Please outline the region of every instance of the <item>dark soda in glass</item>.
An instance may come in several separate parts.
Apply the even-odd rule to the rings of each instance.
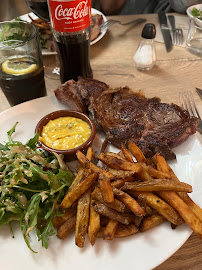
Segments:
[[[17,105],[17,104],[37,98],[41,97],[46,96],[46,90],[44,78],[44,71],[43,66],[40,66],[36,65],[36,67],[34,71],[29,73],[23,74],[9,74],[3,71],[2,66],[2,62],[0,69],[0,86],[8,101],[11,106]],[[32,64],[34,59],[22,57],[24,58],[19,58],[19,61],[28,61],[30,60]]]

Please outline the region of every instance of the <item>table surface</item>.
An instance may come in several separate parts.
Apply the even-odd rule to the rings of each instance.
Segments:
[[[141,37],[141,33],[144,23],[142,23],[134,27],[130,25],[128,26],[113,25],[102,39],[91,47],[91,64],[93,71],[94,78],[105,82],[112,87],[127,86],[135,90],[142,90],[147,97],[159,96],[163,102],[171,103],[171,102],[179,104],[178,95],[180,91],[191,91],[194,97],[196,104],[201,105],[201,100],[195,91],[195,87],[202,88],[202,62],[200,58],[191,54],[183,47],[174,47],[170,53],[166,52],[164,44],[160,43],[156,43],[156,50],[157,60],[155,65],[151,71],[139,71],[135,68],[135,64],[133,60],[133,56],[139,43]],[[202,242],[193,233],[185,244],[172,256],[162,264],[155,269],[157,270],[191,270],[198,270],[202,268]],[[147,22],[158,24],[158,18],[156,14],[148,14],[146,15],[137,15],[113,16],[113,18],[126,22],[139,17],[147,18]],[[53,95],[53,91],[60,84],[60,80],[53,80],[45,77],[48,95]],[[1,90],[0,93],[0,112],[10,108],[10,107]],[[44,65],[51,66],[55,60],[55,56],[44,56]]]

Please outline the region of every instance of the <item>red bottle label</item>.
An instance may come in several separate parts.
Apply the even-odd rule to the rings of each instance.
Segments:
[[[51,21],[52,26],[54,30],[61,32],[75,32],[80,31],[85,29],[90,25],[91,19],[91,0],[82,0],[84,1],[78,0],[49,0],[49,10]]]

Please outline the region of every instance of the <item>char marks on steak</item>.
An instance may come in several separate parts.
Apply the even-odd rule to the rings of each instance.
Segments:
[[[96,80],[80,78],[77,83],[72,80],[67,82],[62,86],[55,90],[55,96],[63,103],[65,103],[69,106],[71,102],[75,108],[85,108],[84,112],[86,112],[86,108],[92,113],[93,117],[96,121],[104,130],[108,138],[116,147],[120,148],[122,143],[127,144],[129,140],[133,140],[140,148],[147,157],[151,157],[158,152],[167,159],[172,159],[176,157],[171,149],[185,141],[190,135],[195,133],[197,128],[198,119],[190,116],[188,112],[180,107],[174,104],[161,103],[160,98],[146,98],[142,92],[135,92],[127,87],[113,89],[104,83]],[[71,93],[74,93],[73,98],[69,99]]]

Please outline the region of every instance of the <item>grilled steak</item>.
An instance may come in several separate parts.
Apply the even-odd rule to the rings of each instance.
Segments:
[[[73,110],[86,113],[87,112],[87,108],[81,97],[80,93],[78,91],[77,83],[73,80],[69,80],[64,84],[59,87],[55,90],[55,95],[57,98],[59,100],[64,104],[68,106],[70,110]]]
[[[82,100],[83,104],[80,108],[87,108],[92,113],[93,117],[105,132],[108,138],[116,147],[120,148],[122,142],[127,146],[128,140],[132,140],[138,145],[147,158],[158,152],[167,159],[171,159],[175,158],[175,155],[171,149],[185,141],[190,135],[195,133],[197,128],[198,119],[190,116],[188,112],[175,104],[171,104],[161,103],[160,99],[155,97],[150,99],[145,97],[143,93],[133,91],[128,87],[113,89],[104,83],[93,79],[82,79],[80,78],[77,83],[72,80],[67,82],[61,87],[55,90],[55,94],[58,99],[69,106],[69,103],[73,103],[76,108],[78,104],[77,96],[79,95],[79,105]],[[78,93],[73,98],[69,99],[70,93],[74,92]],[[61,91],[66,98],[61,99],[59,94]]]

